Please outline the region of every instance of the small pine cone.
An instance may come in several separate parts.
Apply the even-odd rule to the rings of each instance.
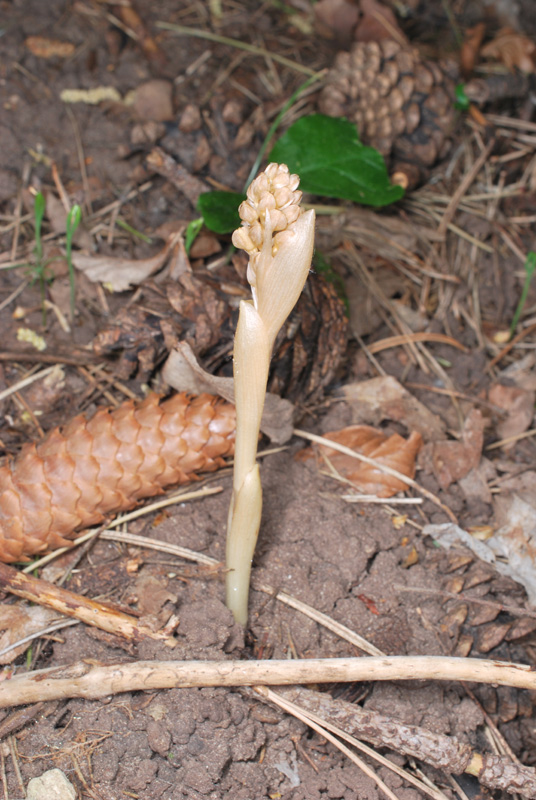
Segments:
[[[25,446],[17,458],[0,469],[0,561],[11,563],[52,548],[66,545],[76,530],[102,522],[107,514],[132,508],[140,499],[161,493],[165,486],[193,481],[198,472],[215,470],[223,465],[222,457],[232,454],[234,447],[235,407],[208,394],[195,397],[179,394],[160,404],[158,395],[152,394],[139,404],[128,401],[112,411],[102,408],[90,419],[78,416],[62,428],[55,428],[42,442]]]
[[[430,167],[448,149],[448,139],[455,115],[454,102],[454,82],[446,70],[435,63],[421,60],[417,52],[407,48],[392,40],[387,39],[380,42],[359,42],[354,44],[350,52],[339,52],[326,78],[327,82],[319,97],[319,111],[330,116],[344,116],[356,124],[361,141],[376,148],[386,157],[392,156],[395,161]]]

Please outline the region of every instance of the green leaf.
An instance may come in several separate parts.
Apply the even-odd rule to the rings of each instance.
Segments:
[[[365,146],[359,141],[355,125],[347,120],[318,114],[304,117],[293,124],[275,145],[270,155],[270,161],[287,164],[290,170],[300,175],[300,187],[303,191],[323,196],[350,200],[354,202],[378,207],[390,204],[400,199],[405,194],[401,186],[391,185],[383,157],[373,148]]]
[[[67,215],[66,222],[66,233],[67,239],[71,242],[74,235],[80,223],[82,215],[80,206],[76,203],[70,210]]]
[[[46,207],[46,203],[44,195],[40,192],[35,195],[34,202],[35,237],[35,246],[34,251],[37,261],[40,262],[43,254],[42,244],[41,229]]]
[[[201,217],[191,221],[188,225],[186,229],[185,236],[185,245],[186,253],[189,254],[192,245],[200,231],[202,227],[204,222],[203,217]]]
[[[510,327],[510,339],[512,338],[526,303],[532,279],[536,270],[536,251],[530,251],[528,252],[524,266],[525,270],[525,280],[523,290]]]
[[[206,227],[218,234],[223,234],[228,233],[241,226],[241,222],[238,211],[238,207],[246,198],[245,194],[239,193],[220,191],[215,191],[201,194],[198,199],[197,208],[202,215]]]
[[[46,206],[46,202],[43,193],[39,192],[34,196],[34,212],[35,222],[36,228],[40,229],[41,225],[44,215]]]
[[[455,101],[454,105],[458,110],[467,111],[470,106],[470,102],[465,90],[465,84],[460,83],[455,86]]]

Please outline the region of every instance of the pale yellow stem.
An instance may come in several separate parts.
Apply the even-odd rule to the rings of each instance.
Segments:
[[[234,360],[235,398],[237,416],[233,492],[228,521],[226,556],[226,603],[233,613],[236,620],[244,626],[247,622],[249,585],[252,559],[259,531],[262,507],[262,491],[259,470],[256,460],[257,445],[267,383],[271,348],[262,319],[251,303],[242,301],[235,339]]]

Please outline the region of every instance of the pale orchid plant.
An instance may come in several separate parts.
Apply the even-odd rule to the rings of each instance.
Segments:
[[[256,454],[272,349],[278,332],[299,298],[307,277],[313,253],[315,216],[313,211],[303,212],[300,206],[299,176],[290,173],[287,165],[272,163],[250,184],[246,199],[238,209],[243,225],[233,233],[232,243],[249,254],[247,278],[252,290],[252,301],[241,301],[234,346],[234,374],[237,421],[232,500],[229,511],[226,556],[227,576],[226,580],[227,604],[238,622],[245,625],[248,617],[248,600],[251,565],[260,526],[262,506],[262,490]]]

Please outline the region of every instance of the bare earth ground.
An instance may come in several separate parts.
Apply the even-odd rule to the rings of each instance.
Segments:
[[[142,161],[151,144],[131,144],[135,114],[117,103],[67,106],[59,97],[61,89],[114,85],[122,96],[153,76],[174,81],[174,116],[159,142],[193,172],[200,141],[195,133],[178,133],[177,122],[187,102],[202,106],[211,157],[199,172],[210,183],[240,191],[274,112],[303,80],[303,76],[197,38],[175,38],[152,28],[157,19],[207,29],[211,18],[204,4],[136,3],[140,16],[156,37],[165,61],[149,60],[139,47],[109,24],[105,3],[0,2],[0,102],[0,240],[4,261],[32,257],[31,186],[53,190],[50,165],[54,161],[70,199],[84,205],[85,230],[78,246],[97,242],[99,253],[144,258],[159,249],[117,230],[99,210],[120,198],[122,217],[135,229],[151,235],[163,222],[192,219],[195,211],[168,181],[148,173]],[[300,444],[294,439],[291,448],[262,459],[265,510],[253,572],[253,585],[267,584],[284,590],[351,628],[387,654],[462,654],[533,663],[536,640],[530,624],[517,636],[513,617],[499,606],[528,607],[523,588],[459,548],[446,552],[420,532],[426,523],[449,521],[429,500],[417,508],[344,503],[340,484],[320,473],[317,464],[294,459]],[[381,795],[374,783],[319,735],[244,691],[208,688],[118,695],[96,701],[66,700],[46,704],[39,716],[1,744],[4,798],[20,798],[29,779],[54,766],[63,769],[82,797],[259,800],[372,799]],[[525,374],[533,376],[531,336],[492,372],[485,370],[500,348],[492,343],[492,332],[509,327],[519,297],[524,269],[518,253],[532,249],[528,225],[509,226],[509,217],[534,216],[534,197],[522,190],[494,204],[457,209],[455,223],[470,239],[449,232],[446,244],[437,244],[432,234],[463,174],[473,165],[478,139],[460,121],[450,175],[438,166],[435,182],[409,196],[397,209],[380,212],[397,242],[418,254],[429,273],[413,284],[365,239],[374,228],[369,212],[350,210],[341,219],[319,219],[319,240],[349,284],[361,273],[341,241],[361,248],[363,262],[387,297],[387,307],[367,297],[370,324],[357,332],[371,344],[401,331],[390,326],[388,308],[411,307],[428,316],[428,331],[446,334],[465,346],[464,353],[446,344],[429,343],[420,363],[404,348],[381,350],[369,361],[353,342],[331,395],[305,412],[299,426],[322,433],[352,422],[353,410],[340,395],[342,385],[378,376],[377,368],[401,381],[442,423],[456,441],[472,408],[482,408],[486,420],[485,445],[499,440],[498,417],[486,397],[500,369],[525,357]],[[173,612],[180,618],[175,650],[147,641],[137,647],[79,624],[53,635],[30,653],[31,668],[71,664],[81,660],[297,658],[355,656],[356,648],[261,591],[252,591],[249,630],[238,629],[224,604],[222,574],[150,551],[101,540],[71,572],[66,588],[116,603],[162,626]],[[479,750],[490,749],[486,733],[493,722],[522,764],[536,765],[536,737],[530,692],[503,688],[400,682],[331,688],[333,692],[405,722],[457,737]],[[50,309],[43,327],[39,287],[26,284],[15,298],[5,303],[27,278],[23,269],[1,272],[0,327],[4,351],[21,353],[16,331],[21,324],[44,335],[51,355],[88,344],[133,297],[132,293],[107,295],[80,275],[77,279],[77,317],[69,334]],[[114,385],[113,363],[99,374],[66,363],[61,388],[32,390],[1,401],[1,440],[7,454],[79,411],[123,395]],[[536,444],[529,436],[508,449],[489,450],[468,484],[455,480],[444,489],[424,453],[416,479],[455,513],[462,527],[497,525],[497,507],[488,488],[533,470]],[[187,547],[223,562],[230,479],[228,473],[216,476],[223,493],[130,523],[129,531]],[[258,43],[318,70],[330,62],[332,47],[314,34],[302,35],[279,10],[238,3],[226,8],[219,33]],[[470,777],[459,778],[461,791],[449,776],[395,754],[391,760],[427,777],[449,797],[491,797]],[[533,143],[527,134],[525,161],[491,162],[471,192],[484,192],[492,181],[514,186],[533,165]],[[25,44],[26,37],[38,34],[74,43],[76,50],[68,60],[37,58]],[[12,356],[0,362],[0,390],[20,381],[32,363]],[[400,800],[414,800],[425,796],[382,766],[377,771]],[[62,270],[46,291],[59,308],[68,311],[68,281]],[[492,608],[454,602],[441,593],[463,591],[492,602]],[[222,121],[222,109],[229,97],[242,101],[236,122]],[[246,119],[252,133],[238,149],[234,138]],[[122,382],[140,396],[143,379],[126,376]],[[505,138],[493,152],[498,157],[510,151]],[[250,95],[232,89],[231,79],[251,89]],[[384,426],[408,434],[402,420]],[[436,388],[459,392],[457,404]],[[453,274],[455,282],[436,279],[440,272]],[[216,81],[224,68],[229,74],[221,86]]]

